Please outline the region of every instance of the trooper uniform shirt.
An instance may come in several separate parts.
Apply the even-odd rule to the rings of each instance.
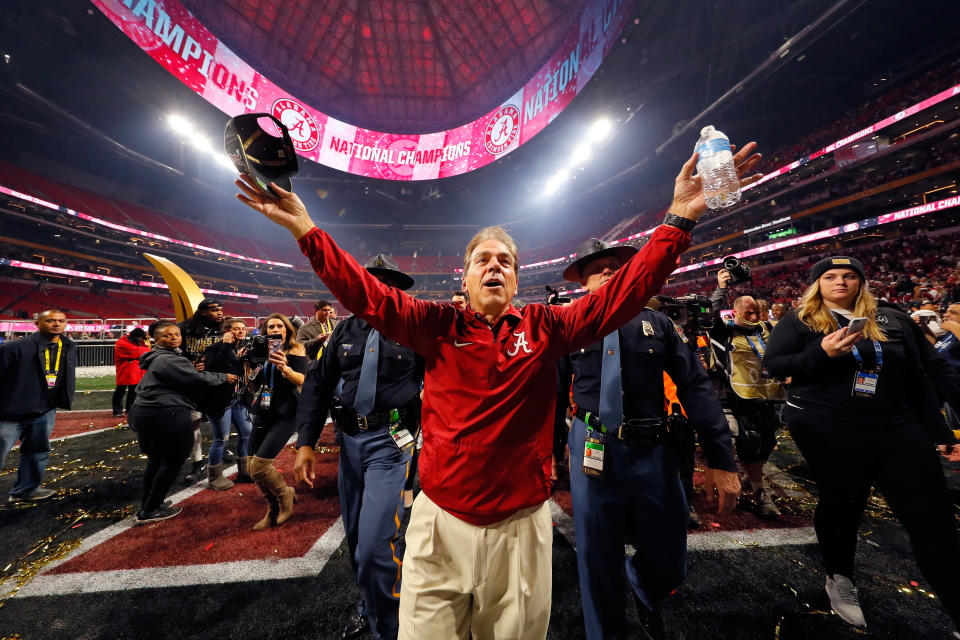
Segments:
[[[371,327],[367,322],[356,316],[350,316],[335,327],[320,359],[309,371],[302,390],[298,415],[299,438],[297,446],[313,446],[318,438],[340,379],[344,382],[339,395],[339,405],[352,410],[357,393],[366,342]],[[379,365],[373,413],[402,408],[419,397],[425,362],[410,349],[387,339],[381,335],[379,339]]]
[[[731,471],[736,470],[727,423],[715,391],[704,370],[697,354],[686,339],[681,337],[671,320],[664,314],[646,309],[619,330],[624,419],[656,419],[664,417],[664,397],[663,372],[667,372],[678,385],[678,396],[691,423],[699,433],[702,446],[711,467]],[[574,352],[560,361],[561,386],[573,377],[573,399],[579,409],[599,415],[602,357],[602,340],[587,347]],[[609,431],[619,426],[606,425]]]

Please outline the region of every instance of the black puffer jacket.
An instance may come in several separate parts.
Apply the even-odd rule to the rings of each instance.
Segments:
[[[137,397],[133,407],[155,407],[182,406],[205,412],[211,407],[224,407],[235,386],[229,382],[226,373],[199,372],[189,360],[176,351],[158,347],[140,356],[140,366],[146,373],[136,389]]]

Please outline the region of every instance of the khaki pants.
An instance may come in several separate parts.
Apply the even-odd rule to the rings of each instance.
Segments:
[[[415,501],[406,535],[406,548],[402,569],[399,640],[425,640],[468,639],[470,635],[479,640],[541,640],[545,638],[550,614],[552,579],[552,524],[548,504],[521,510],[503,521],[487,526],[471,525],[444,511],[421,492]]]

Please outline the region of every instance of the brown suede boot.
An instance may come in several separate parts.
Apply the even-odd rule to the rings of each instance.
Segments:
[[[237,459],[238,471],[236,478],[235,476],[234,482],[239,483],[252,483],[254,482],[253,478],[249,475],[249,469],[248,471],[250,457],[240,457]]]
[[[277,519],[279,512],[279,504],[271,489],[263,480],[269,473],[268,469],[273,469],[271,460],[259,458],[254,456],[250,458],[249,467],[250,474],[260,490],[268,504],[267,515],[253,526],[253,530],[262,530],[277,525]]]
[[[228,478],[223,476],[223,464],[222,464],[208,466],[208,483],[207,488],[219,491],[231,489],[234,485],[234,482]]]

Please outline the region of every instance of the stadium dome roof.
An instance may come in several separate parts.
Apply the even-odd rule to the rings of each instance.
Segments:
[[[410,133],[425,133],[456,127],[487,113],[523,85],[559,46],[579,18],[584,0],[377,0],[184,0],[184,5],[233,51],[263,74],[309,104],[341,120],[373,130]]]

